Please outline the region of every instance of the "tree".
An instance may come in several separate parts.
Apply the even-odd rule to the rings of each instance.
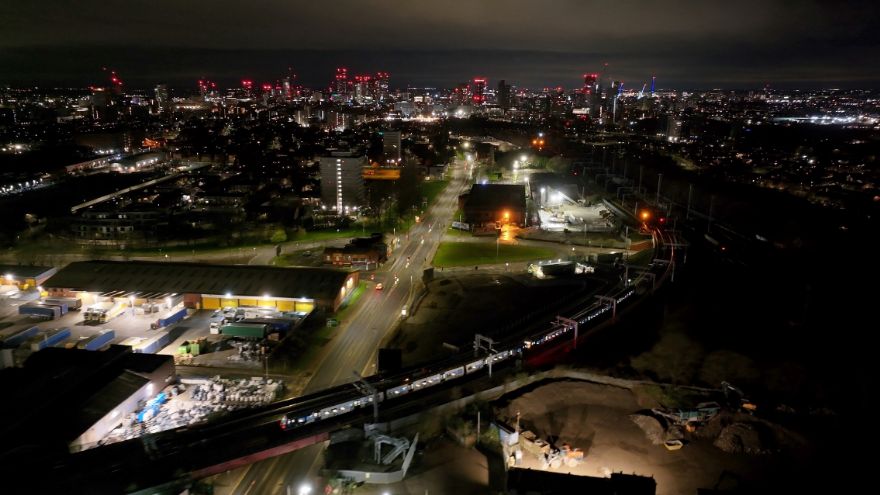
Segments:
[[[285,229],[276,229],[270,238],[270,242],[278,244],[279,243],[286,242],[288,238]]]

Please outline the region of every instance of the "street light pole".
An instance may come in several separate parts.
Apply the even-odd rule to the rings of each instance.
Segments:
[[[660,193],[662,178],[663,173],[659,173],[658,176],[658,180],[657,189],[656,193],[655,206],[659,206],[659,201]]]

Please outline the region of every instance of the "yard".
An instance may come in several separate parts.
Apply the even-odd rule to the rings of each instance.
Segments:
[[[508,262],[516,262],[555,258],[557,252],[546,248],[498,243],[494,242],[441,242],[435,255],[433,262],[434,266],[441,267],[493,264]]]

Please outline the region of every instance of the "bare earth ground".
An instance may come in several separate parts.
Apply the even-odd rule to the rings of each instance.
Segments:
[[[476,333],[499,338],[496,333],[508,323],[531,311],[540,311],[542,307],[576,288],[573,284],[581,283],[565,280],[549,281],[537,281],[528,275],[519,274],[487,273],[483,271],[474,271],[470,273],[437,274],[438,278],[428,284],[428,292],[411,317],[403,323],[391,346],[403,349],[403,364],[416,364],[451,352],[443,346],[444,342],[459,346],[470,346]]]
[[[758,484],[789,458],[784,454],[751,455],[727,453],[714,446],[711,440],[693,440],[679,451],[667,451],[663,445],[654,445],[628,416],[642,409],[631,390],[581,381],[555,381],[541,383],[514,393],[496,402],[496,410],[499,417],[509,418],[509,424],[514,425],[517,410],[521,415],[521,430],[531,430],[539,437],[561,446],[562,441],[585,451],[585,462],[575,467],[562,466],[558,471],[572,474],[604,477],[613,472],[653,476],[657,483],[657,494],[693,494],[700,488],[711,488],[723,477],[733,476]],[[541,463],[533,454],[523,451],[523,468],[541,469]]]

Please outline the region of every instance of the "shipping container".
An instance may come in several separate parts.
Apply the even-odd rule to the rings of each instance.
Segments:
[[[65,340],[70,337],[71,333],[69,328],[59,328],[57,329],[52,329],[43,334],[38,336],[31,340],[30,347],[31,351],[38,351],[55,345]]]
[[[115,330],[106,329],[90,337],[84,341],[78,343],[78,348],[92,351],[100,349],[109,344],[115,337]]]
[[[77,310],[81,309],[82,305],[82,300],[78,298],[68,297],[70,298],[55,297],[53,298],[47,298],[43,301],[48,304],[58,304],[62,303],[66,304],[69,311]]]
[[[187,311],[185,307],[179,310],[159,319],[158,323],[160,327],[164,327],[180,321],[187,315]]]
[[[294,321],[282,318],[255,318],[251,319],[245,319],[238,323],[245,324],[266,324],[270,330],[274,332],[287,332],[293,327]]]
[[[67,314],[69,308],[67,303],[61,302],[51,302],[43,300],[37,303],[46,306],[55,306],[60,308],[60,314],[63,315]]]
[[[169,333],[165,332],[163,332],[153,337],[149,338],[138,344],[134,348],[134,352],[145,353],[156,353],[169,344],[171,339]]]
[[[57,318],[61,316],[61,308],[57,306],[52,306],[35,303],[26,303],[19,306],[19,314],[21,315],[36,316],[51,319]]]
[[[1,347],[6,348],[13,348],[18,347],[25,342],[39,333],[39,327],[34,326],[26,329],[21,330],[16,333],[10,335],[3,339]]]
[[[224,335],[253,339],[263,339],[267,333],[268,325],[262,324],[234,323],[233,323],[220,327],[220,333]]]

